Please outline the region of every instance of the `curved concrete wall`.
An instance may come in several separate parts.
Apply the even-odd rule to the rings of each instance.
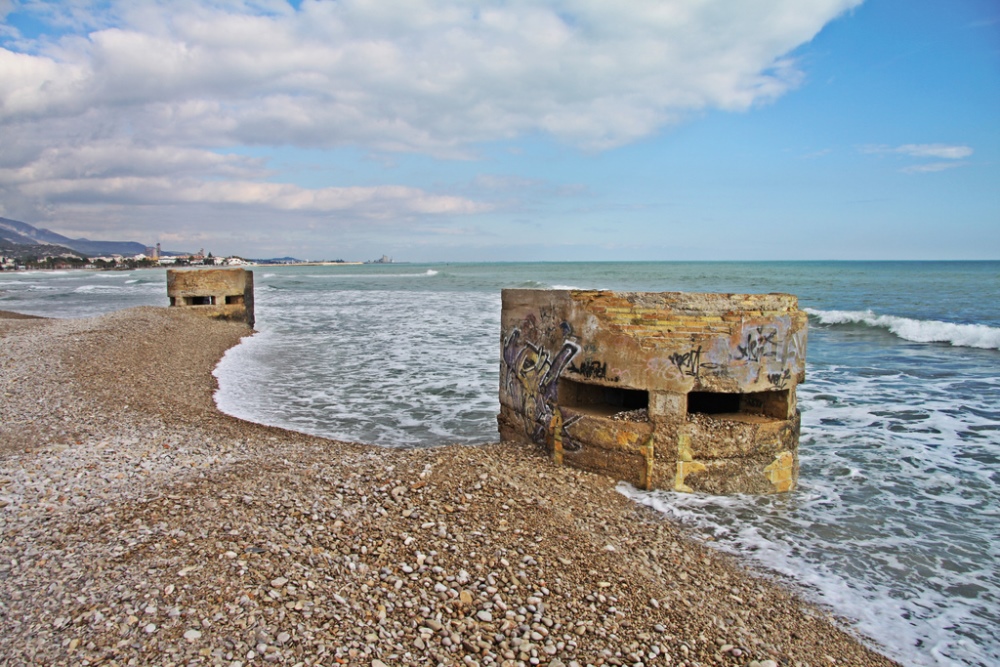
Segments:
[[[804,380],[807,318],[794,296],[782,294],[619,293],[602,291],[503,290],[499,432],[504,439],[531,441],[546,448],[557,461],[612,475],[644,488],[663,488],[714,493],[768,493],[792,490],[797,480],[799,420],[794,387]]]
[[[244,321],[251,327],[255,325],[253,272],[240,268],[216,269],[167,269],[167,291],[171,307],[186,307],[210,317],[229,320]]]

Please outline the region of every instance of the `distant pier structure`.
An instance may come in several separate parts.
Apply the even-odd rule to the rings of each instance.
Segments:
[[[242,268],[208,269],[167,269],[167,290],[170,306],[190,308],[211,318],[246,322],[251,327],[255,325],[254,310],[254,295],[253,272]]]
[[[555,461],[615,477],[641,488],[717,494],[786,492],[796,488],[800,421],[795,388],[805,377],[807,315],[788,294],[710,294],[508,289],[502,293],[499,431],[503,439],[533,443],[544,448]]]

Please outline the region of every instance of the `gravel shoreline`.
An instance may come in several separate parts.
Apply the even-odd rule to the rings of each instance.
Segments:
[[[679,527],[616,493],[614,480],[554,465],[540,452],[510,443],[403,450],[327,440],[237,420],[214,409],[212,369],[225,351],[251,332],[244,325],[210,321],[180,309],[142,307],[77,321],[0,317],[0,663],[62,665],[622,665],[895,665],[838,628],[830,617],[731,559],[691,541]]]

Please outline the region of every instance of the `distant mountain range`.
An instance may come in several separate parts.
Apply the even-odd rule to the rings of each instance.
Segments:
[[[129,257],[146,252],[148,247],[143,244],[136,242],[108,241],[92,241],[86,238],[72,239],[46,229],[40,229],[26,223],[0,217],[0,248],[7,251],[34,252],[40,255],[51,255],[68,250],[85,257],[103,256],[116,254]],[[18,248],[13,246],[29,246],[26,248]]]

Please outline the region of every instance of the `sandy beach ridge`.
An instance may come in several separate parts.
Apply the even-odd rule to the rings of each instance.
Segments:
[[[893,665],[845,632],[827,615],[728,557],[696,543],[678,526],[616,493],[614,480],[552,464],[541,452],[510,443],[405,450],[333,441],[237,420],[215,409],[213,368],[227,349],[252,332],[242,324],[209,321],[180,309],[141,307],[76,321],[0,316],[0,663],[7,665],[556,665]]]

